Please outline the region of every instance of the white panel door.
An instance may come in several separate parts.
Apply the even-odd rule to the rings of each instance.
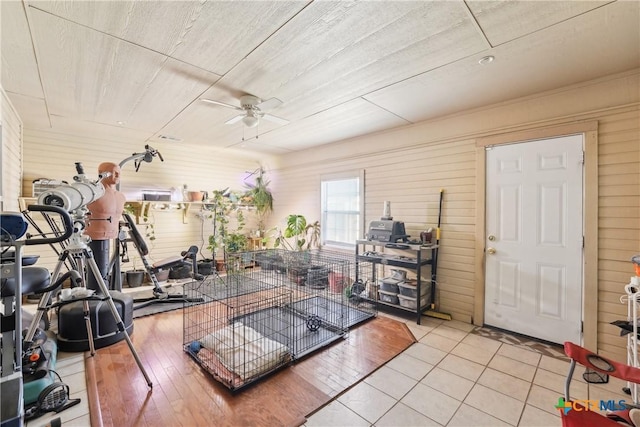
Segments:
[[[583,135],[581,135],[492,147],[486,150],[486,181],[485,324],[557,343],[566,341],[581,342],[582,299],[583,285],[582,273],[583,217]]]

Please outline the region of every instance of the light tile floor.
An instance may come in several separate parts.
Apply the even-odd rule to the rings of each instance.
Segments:
[[[405,322],[418,341],[393,360],[307,418],[306,427],[357,426],[377,427],[428,426],[467,427],[492,426],[531,426],[554,427],[562,425],[555,406],[563,394],[565,377],[569,365],[560,350],[537,344],[524,344],[506,334],[498,334],[456,321],[445,321],[424,317],[420,326],[414,321],[396,317],[397,320]],[[64,426],[90,426],[84,363],[85,353],[72,353],[58,352],[56,370],[70,390],[70,398],[81,398],[81,403],[58,414],[50,413],[26,423],[26,427],[43,427],[59,416]],[[613,378],[606,384],[587,384],[582,377],[583,369],[577,368],[571,388],[573,397],[581,399],[631,400],[621,389],[627,384]]]
[[[420,325],[402,318],[395,319],[405,322],[418,341],[400,355],[308,417],[305,427],[358,426],[445,426],[449,427],[510,426],[561,426],[558,409],[554,408],[564,391],[564,383],[569,365],[560,348],[524,340],[515,336],[478,328],[466,323],[424,317]],[[580,399],[631,400],[621,389],[627,384],[612,377],[607,384],[588,384],[582,379],[583,368],[577,367],[571,386],[572,397]]]

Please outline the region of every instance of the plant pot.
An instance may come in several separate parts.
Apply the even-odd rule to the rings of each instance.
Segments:
[[[258,252],[255,257],[256,263],[264,270],[270,270],[279,269],[281,273],[284,268],[283,260],[281,256],[276,254],[273,254]]]
[[[216,264],[216,271],[220,272],[224,272],[225,270],[225,262],[222,260],[217,260],[215,264]]]
[[[140,286],[144,283],[145,271],[143,270],[131,270],[126,272],[127,285],[131,288]]]
[[[204,275],[208,275],[212,274],[213,270],[213,261],[210,259],[205,259],[197,262],[197,270],[199,274]]]
[[[323,266],[310,266],[307,272],[306,286],[316,289],[325,289],[329,282],[329,271],[327,267]]]
[[[334,272],[329,272],[328,281],[329,279],[329,288],[331,293],[339,294],[343,292],[348,281],[343,274]]]
[[[289,266],[288,271],[288,275],[290,279],[295,283],[300,286],[304,286],[306,284],[308,272],[310,265],[302,263],[297,263],[294,265]]]
[[[204,201],[203,200],[205,196],[204,192],[198,191],[189,191],[188,194],[187,192],[189,201],[194,202]]]

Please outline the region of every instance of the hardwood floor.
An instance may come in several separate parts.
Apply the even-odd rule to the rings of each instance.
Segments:
[[[230,391],[212,378],[182,350],[182,310],[135,319],[132,341],[153,384],[153,390],[149,389],[125,341],[98,350],[94,357],[88,357],[86,366],[92,426],[118,426],[299,426],[305,422],[306,417],[358,382],[411,345],[415,340],[405,324],[382,316],[370,320],[350,330],[348,336],[235,393]]]

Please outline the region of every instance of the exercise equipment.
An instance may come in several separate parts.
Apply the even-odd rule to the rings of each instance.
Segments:
[[[134,161],[135,172],[138,172],[142,162],[151,163],[155,157],[158,157],[162,163],[164,160],[159,151],[147,144],[145,147],[145,151],[140,153],[134,153],[120,162],[118,166],[122,169],[128,162]],[[112,258],[112,261],[109,266],[109,270],[111,273],[110,288],[114,290],[121,291],[122,289],[120,264],[118,261],[119,255],[119,246],[116,244]],[[120,181],[116,185],[116,189],[120,191]]]
[[[129,214],[124,213],[123,216],[130,238],[122,241],[122,252],[124,256],[127,252],[126,242],[131,241],[138,252],[146,271],[151,279],[154,287],[152,297],[134,299],[134,309],[138,309],[152,304],[184,302],[188,303],[195,302],[203,302],[203,298],[189,298],[183,294],[169,294],[161,287],[157,278],[156,273],[161,270],[166,270],[176,266],[182,266],[187,260],[192,277],[196,280],[202,280],[204,276],[198,275],[197,270],[196,257],[198,249],[196,246],[192,246],[187,250],[182,252],[180,256],[171,257],[157,262],[152,265],[148,261],[147,256],[149,252],[148,248],[133,219]]]
[[[2,229],[0,243],[3,249],[2,258],[1,296],[2,300],[1,333],[2,359],[0,375],[2,402],[0,414],[2,425],[21,425],[24,417],[24,406],[37,400],[43,390],[53,384],[52,370],[55,364],[56,347],[54,341],[42,333],[36,335],[36,327],[42,318],[42,314],[32,321],[30,328],[34,331],[31,335],[22,336],[22,295],[47,294],[57,288],[66,280],[78,276],[68,272],[52,283],[48,269],[23,265],[36,263],[33,258],[23,263],[22,249],[25,245],[52,244],[65,240],[72,235],[72,224],[67,212],[60,208],[33,205],[28,208],[29,211],[49,212],[59,215],[64,223],[66,231],[54,238],[43,237],[26,240],[20,240],[26,233],[29,224],[22,213],[1,213]],[[11,246],[15,251],[8,251]]]

